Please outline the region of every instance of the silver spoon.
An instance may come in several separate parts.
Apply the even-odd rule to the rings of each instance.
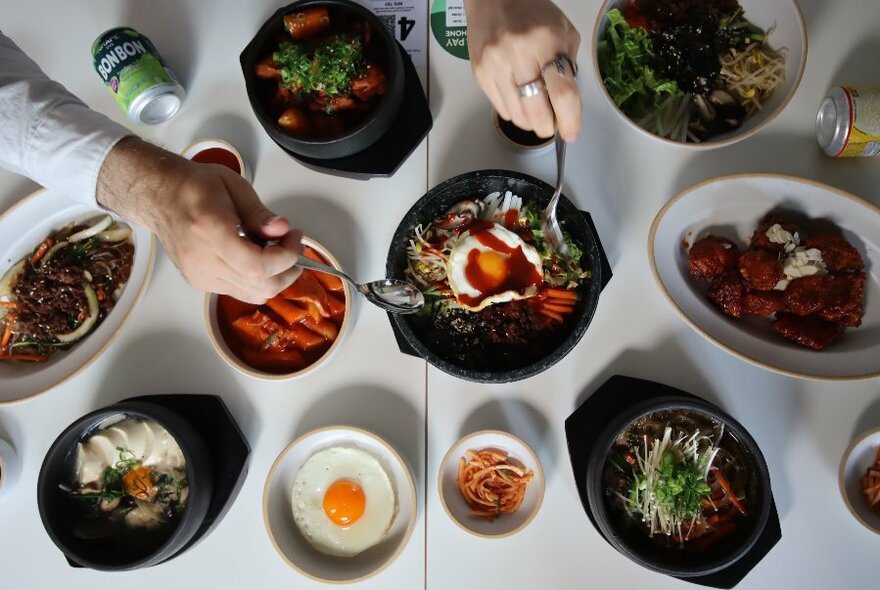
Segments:
[[[555,138],[557,169],[557,179],[554,193],[552,198],[542,214],[541,225],[545,241],[560,255],[566,260],[570,260],[570,253],[557,218],[557,208],[562,190],[566,144],[557,131]]]
[[[332,267],[314,261],[301,255],[295,266],[332,275],[347,281],[370,302],[391,313],[404,314],[415,313],[424,306],[424,296],[415,286],[405,281],[394,279],[383,279],[363,284],[358,283],[347,274]],[[239,236],[250,240],[259,245],[267,246],[276,243],[251,236],[239,225],[236,229]]]

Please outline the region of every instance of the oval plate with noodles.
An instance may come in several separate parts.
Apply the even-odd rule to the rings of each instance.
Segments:
[[[469,533],[484,537],[502,537],[511,535],[521,530],[532,521],[539,511],[544,496],[544,479],[540,461],[528,445],[511,434],[492,429],[473,433],[462,438],[448,451],[441,464],[438,481],[441,503],[452,520]],[[467,479],[464,493],[459,483],[462,476]],[[494,492],[499,492],[499,499],[490,498]],[[471,498],[470,504],[464,494]]]
[[[105,319],[88,335],[67,350],[56,352],[44,363],[12,362],[0,363],[0,405],[30,398],[46,391],[66,381],[90,365],[110,344],[145,291],[153,266],[155,255],[155,240],[148,230],[128,223],[131,228],[134,256],[130,276],[115,305]],[[41,189],[20,200],[0,216],[0,275],[5,275],[10,268],[33,251],[49,234],[70,224],[87,222],[107,213],[72,201],[57,192]]]

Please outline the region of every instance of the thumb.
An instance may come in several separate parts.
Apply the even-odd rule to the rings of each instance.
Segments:
[[[265,206],[251,186],[246,181],[229,183],[224,179],[228,191],[243,226],[249,231],[267,238],[276,238],[285,235],[290,229],[288,221]]]

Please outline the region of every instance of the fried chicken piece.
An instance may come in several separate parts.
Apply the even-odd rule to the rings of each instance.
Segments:
[[[789,311],[796,315],[807,316],[820,311],[826,304],[828,296],[831,290],[833,279],[828,275],[814,275],[793,280],[784,291],[784,302]]]
[[[778,223],[782,228],[793,235],[798,231],[795,225],[777,216],[770,214],[766,214],[759,223],[750,240],[749,245],[749,249],[760,249],[778,253],[782,251],[785,245],[784,243],[780,243],[772,242],[767,235],[768,229]]]
[[[777,283],[784,278],[783,268],[776,254],[766,250],[757,249],[744,252],[738,261],[740,274],[751,288],[761,291],[773,290]]]
[[[809,316],[803,317],[787,313],[780,313],[773,323],[774,330],[782,336],[802,346],[816,350],[822,350],[840,338],[843,333],[843,327],[840,323],[828,321],[815,316]]]
[[[743,297],[743,310],[746,315],[762,317],[767,317],[786,309],[783,299],[783,292],[779,291],[756,291],[748,290]]]
[[[858,251],[842,236],[831,234],[822,234],[811,238],[806,242],[805,247],[818,249],[822,253],[822,258],[829,272],[850,271],[861,271],[865,267],[862,258]]]
[[[738,247],[731,241],[725,238],[713,235],[709,235],[695,242],[689,252],[688,259],[689,269],[692,277],[696,279],[712,280],[724,272],[736,268],[740,253]]]
[[[707,295],[714,302],[727,314],[735,318],[741,318],[744,310],[743,303],[745,288],[741,278],[735,269],[724,272],[713,280]]]
[[[857,273],[842,273],[831,275],[831,285],[824,308],[818,313],[819,317],[829,321],[839,322],[848,327],[858,327],[861,323],[863,311],[866,276],[864,272]]]

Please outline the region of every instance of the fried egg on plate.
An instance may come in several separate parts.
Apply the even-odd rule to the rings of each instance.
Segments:
[[[447,263],[447,275],[451,290],[462,307],[474,311],[478,311],[490,305],[509,301],[529,298],[537,294],[539,286],[543,283],[542,260],[537,250],[525,242],[515,233],[496,223],[483,222],[464,233],[454,246]]]
[[[339,446],[318,451],[305,462],[296,476],[292,490],[292,509],[294,520],[300,531],[313,547],[323,554],[347,557],[357,555],[382,541],[391,527],[397,512],[397,502],[394,488],[385,470],[377,459],[367,452],[357,448]]]

